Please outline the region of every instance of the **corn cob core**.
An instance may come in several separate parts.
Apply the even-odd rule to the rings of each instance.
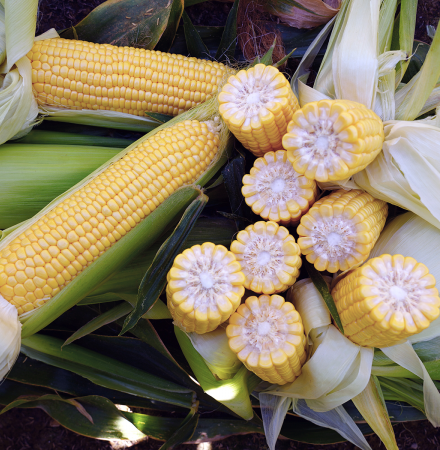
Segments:
[[[317,270],[334,273],[340,270],[345,271],[366,260],[385,224],[388,211],[388,206],[386,202],[376,199],[369,194],[359,190],[342,190],[337,190],[315,202],[310,211],[301,218],[301,222],[297,229],[299,246],[303,255],[306,255],[307,260],[314,265]]]
[[[274,67],[258,64],[247,70],[241,70],[235,75],[230,76],[227,82],[223,87],[219,95],[219,111],[230,130],[242,144],[256,156],[260,156],[269,151],[282,149],[282,137],[286,133],[288,124],[294,113],[300,106],[285,76]]]
[[[297,224],[301,216],[306,213],[315,200],[318,189],[315,181],[306,178],[296,172],[287,157],[287,152],[283,150],[269,152],[255,161],[249,175],[243,177],[242,193],[246,202],[252,209],[254,213],[260,215],[263,219],[273,221],[286,226]]]
[[[32,49],[27,55],[31,62],[33,90],[39,104],[78,109],[112,110],[142,116],[146,111],[175,115],[203,102],[211,97],[227,74],[233,73],[233,70],[220,63],[150,50],[62,39],[48,39],[35,42]]]
[[[387,347],[422,331],[428,327],[430,323],[439,316],[440,299],[435,284],[435,280],[425,265],[417,262],[414,258],[397,255],[390,255],[384,254],[379,257],[373,258],[362,266],[352,271],[344,278],[337,283],[332,292],[335,303],[344,328],[345,335],[359,345],[371,347]]]
[[[248,298],[230,318],[226,331],[230,347],[249,370],[255,373],[262,379],[271,383],[282,385],[295,380],[301,373],[301,368],[306,360],[306,339],[300,315],[291,303],[287,302],[279,295],[263,295],[259,297],[253,296]]]
[[[219,137],[210,131],[212,124],[194,120],[181,122],[158,132],[111,165],[95,178],[59,203],[0,251],[0,295],[17,307],[19,315],[40,306],[56,294],[73,279],[159,205],[180,186],[193,183],[204,171],[216,155],[219,143]]]
[[[283,138],[283,146],[288,152],[288,157],[296,171],[320,182],[343,180],[362,170],[375,159],[381,150],[384,139],[383,123],[375,113],[362,104],[345,100],[322,100],[309,103],[295,113],[288,127],[287,133]]]
[[[239,232],[236,240],[232,242],[231,249],[240,263],[245,277],[244,287],[256,293],[272,294],[284,291],[289,287],[294,284],[299,274],[299,270],[302,264],[299,247],[287,229],[272,221],[266,222],[260,221]]]
[[[226,321],[237,308],[244,293],[244,277],[241,268],[234,255],[223,246],[205,242],[203,245],[195,245],[176,257],[172,267],[168,274],[167,297],[167,304],[176,325],[188,332],[194,332],[201,334],[215,330],[220,324]]]

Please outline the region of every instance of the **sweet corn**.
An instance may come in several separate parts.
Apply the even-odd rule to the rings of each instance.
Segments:
[[[297,225],[302,215],[306,213],[317,197],[318,190],[316,182],[308,179],[296,172],[287,157],[286,151],[280,150],[275,152],[269,152],[255,161],[249,175],[244,175],[242,192],[246,202],[252,209],[254,213],[260,215],[263,219],[273,221],[286,226],[291,225]]]
[[[146,112],[156,112],[172,115],[176,115],[210,98],[220,85],[224,76],[234,71],[221,63],[155,51],[62,39],[48,39],[35,42],[32,49],[27,55],[32,65],[32,80],[34,94],[39,104],[78,109],[110,110],[142,116]]]
[[[272,294],[284,291],[294,284],[299,274],[299,270],[302,264],[299,247],[295,242],[294,238],[285,227],[271,221],[266,222],[260,221],[237,233],[237,239],[231,243],[231,251],[240,263],[245,277],[244,287],[256,293]]]
[[[202,245],[196,245],[186,250],[175,258],[173,265],[167,276],[168,283],[166,291],[167,297],[167,304],[176,325],[188,332],[194,332],[202,334],[215,330],[221,323],[225,322],[238,307],[244,292],[244,275],[234,255],[223,246],[207,242]]]
[[[366,260],[378,237],[385,224],[388,210],[388,206],[386,202],[376,199],[369,194],[359,190],[336,190],[329,195],[318,200],[307,213],[301,218],[301,222],[297,229],[299,246],[303,255],[306,255],[307,260],[314,265],[317,270],[334,273],[340,270],[345,271]]]
[[[394,344],[426,329],[439,315],[440,300],[438,291],[435,287],[435,278],[429,272],[428,268],[411,257],[385,254],[370,260],[362,266],[352,271],[344,278],[338,282],[332,291],[333,296],[346,336],[359,345],[371,347],[386,347]]]
[[[219,95],[219,111],[230,130],[242,144],[256,156],[262,156],[267,152],[282,149],[282,139],[287,130],[287,126],[295,111],[300,107],[286,77],[274,67],[258,64],[247,70],[241,70],[235,75],[230,76],[227,83],[223,87]]]
[[[180,186],[193,183],[205,170],[218,152],[219,138],[214,122],[200,122],[187,120],[162,130],[153,135],[62,201],[19,235],[0,251],[0,295],[16,307],[20,314],[33,310],[54,296],[73,279],[159,205]]]
[[[383,123],[375,113],[362,104],[345,100],[322,100],[317,102],[310,102],[294,114],[292,120],[288,125],[287,133],[283,138],[283,146],[288,152],[288,157],[297,172],[320,182],[343,180],[362,170],[375,159],[381,150],[384,139]]]
[[[237,311],[231,316],[226,332],[229,339],[229,346],[249,370],[255,373],[262,379],[271,383],[282,385],[295,380],[301,373],[301,368],[306,360],[306,339],[302,322],[299,314],[291,303],[287,302],[279,295],[262,295],[259,297],[253,296],[246,299],[245,303],[240,305]]]

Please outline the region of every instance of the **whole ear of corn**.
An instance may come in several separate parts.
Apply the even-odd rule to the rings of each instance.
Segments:
[[[307,260],[314,265],[317,270],[334,273],[340,270],[345,271],[366,260],[378,237],[385,224],[388,211],[387,203],[376,199],[369,194],[359,190],[342,190],[337,190],[315,202],[309,212],[303,216],[297,230],[299,236],[298,241],[302,254],[306,256]]]
[[[245,277],[244,287],[256,293],[272,294],[284,291],[294,284],[299,274],[299,270],[302,264],[299,247],[295,242],[294,238],[285,227],[280,226],[276,223],[271,221],[267,222],[260,221],[239,232],[236,239],[231,245],[231,251],[240,263]]]
[[[288,152],[288,157],[297,172],[320,182],[343,180],[364,169],[381,151],[384,138],[383,124],[380,118],[371,110],[362,104],[346,100],[323,100],[316,102],[310,102],[296,112],[288,126],[287,134],[283,137],[283,146]]]
[[[260,215],[263,219],[273,221],[286,226],[291,225],[297,225],[302,215],[306,213],[314,202],[316,198],[318,190],[316,182],[298,174],[294,169],[287,157],[287,152],[283,150],[274,152],[268,152],[263,157],[256,160],[250,174],[243,177],[243,185],[242,192],[246,202],[252,209],[254,213]]]
[[[246,367],[264,380],[274,384],[282,385],[295,380],[301,373],[301,368],[306,360],[306,339],[302,322],[299,314],[291,303],[287,302],[279,295],[261,295],[260,297],[250,296],[245,301],[231,317],[226,332],[229,339],[229,345]]]
[[[235,75],[230,76],[227,83],[223,87],[219,95],[219,111],[230,130],[242,144],[256,156],[260,156],[269,151],[275,151],[282,148],[282,139],[287,130],[287,125],[291,119],[293,114],[300,106],[285,76],[274,67],[258,64],[247,70],[241,70]]]
[[[194,332],[201,334],[213,331],[222,323],[226,321],[237,308],[244,293],[244,276],[234,254],[221,245],[215,245],[209,242],[202,245],[196,245],[177,256],[167,276],[168,283],[166,291],[167,295],[167,304],[176,325],[188,332]]]
[[[32,65],[32,80],[34,94],[39,104],[78,109],[93,109],[110,110],[142,116],[147,111],[175,115],[203,102],[211,97],[221,83],[223,78],[234,71],[220,63],[143,49],[124,47],[62,39],[49,39],[35,42],[31,51],[27,55]]]
[[[435,280],[425,265],[417,262],[414,258],[386,254],[370,260],[362,266],[350,272],[346,277],[339,281],[333,289],[332,294],[347,337],[359,345],[371,347],[385,347],[393,345],[399,341],[426,329],[432,321],[439,316],[440,299],[435,284]]]
[[[159,131],[122,157],[61,201],[13,238],[3,245],[0,254],[0,295],[16,307],[19,314],[33,310],[54,296],[73,279],[159,205],[180,186],[194,182],[205,170],[217,153],[220,139],[213,123],[187,120]]]

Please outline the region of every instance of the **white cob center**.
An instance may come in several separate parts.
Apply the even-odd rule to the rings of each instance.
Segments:
[[[243,253],[243,260],[242,269],[244,273],[249,273],[254,277],[260,277],[264,279],[275,277],[277,272],[283,268],[284,259],[285,255],[283,249],[283,240],[277,238],[272,236],[258,235],[256,233],[250,232],[250,238]]]
[[[389,291],[391,297],[398,301],[401,301],[405,299],[407,295],[407,293],[405,290],[398,286],[392,286]]]
[[[201,274],[200,272],[200,281],[203,287],[203,288],[208,289],[212,288],[214,284],[214,280],[210,273],[206,272],[202,272]]]
[[[270,163],[259,171],[256,176],[255,187],[257,193],[267,206],[271,208],[283,204],[292,199],[298,202],[299,198],[299,175],[294,169],[292,165],[289,161],[276,161]]]
[[[352,251],[356,244],[356,240],[354,238],[356,235],[356,231],[350,221],[339,217],[328,220],[317,220],[310,234],[313,242],[315,254],[319,256],[323,255],[330,260],[344,258],[352,253]]]

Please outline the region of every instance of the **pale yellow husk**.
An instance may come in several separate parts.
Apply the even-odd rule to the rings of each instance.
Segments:
[[[0,382],[6,375],[9,372],[16,360],[20,351],[21,341],[21,325],[18,319],[17,309],[7,301],[0,295],[0,328],[1,332],[0,345]]]

